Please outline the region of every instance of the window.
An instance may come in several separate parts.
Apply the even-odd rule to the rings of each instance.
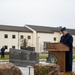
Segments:
[[[22,39],[25,37],[22,35],[19,37]]]
[[[8,49],[8,46],[5,45],[5,49]]]
[[[13,49],[15,49],[15,46],[12,46]]]
[[[8,38],[8,34],[6,34],[5,33],[4,38]]]
[[[56,37],[54,37],[54,41],[56,41]]]
[[[28,36],[28,39],[31,39],[31,36]]]
[[[15,39],[17,37],[14,35],[12,35],[12,38]]]

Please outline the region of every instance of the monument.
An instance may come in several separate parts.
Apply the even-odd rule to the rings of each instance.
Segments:
[[[14,64],[18,66],[20,66],[25,67],[31,65],[29,66],[33,66],[37,63],[39,63],[39,53],[33,52],[35,51],[31,51],[27,50],[29,51],[25,50],[21,50],[15,49],[10,49],[10,54],[9,61]]]

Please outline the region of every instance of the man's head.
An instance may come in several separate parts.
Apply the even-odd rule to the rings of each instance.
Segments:
[[[66,29],[66,27],[62,27],[64,28],[61,28],[61,31],[64,36],[68,33]]]

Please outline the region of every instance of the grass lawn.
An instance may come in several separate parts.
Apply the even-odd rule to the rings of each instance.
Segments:
[[[49,56],[39,56],[39,59],[45,59]]]
[[[75,59],[75,55],[74,54],[73,59]]]
[[[39,59],[45,59],[49,56],[39,56]],[[73,59],[75,59],[75,55],[74,54]]]
[[[1,58],[0,56],[0,60],[9,60],[9,55],[5,55],[5,58]],[[41,56],[40,54],[39,59],[46,59],[48,56],[47,55],[43,56]],[[73,59],[75,59],[75,55],[74,54]]]
[[[5,55],[5,58],[1,58],[1,57],[0,55],[0,60],[9,60],[9,55]]]

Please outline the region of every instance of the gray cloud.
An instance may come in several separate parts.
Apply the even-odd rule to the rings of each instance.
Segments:
[[[22,26],[26,24],[42,25],[53,26],[65,26],[69,28],[74,28],[75,26],[75,20],[74,22],[75,18],[75,0],[0,0],[0,24],[4,24],[15,25],[22,25]]]

